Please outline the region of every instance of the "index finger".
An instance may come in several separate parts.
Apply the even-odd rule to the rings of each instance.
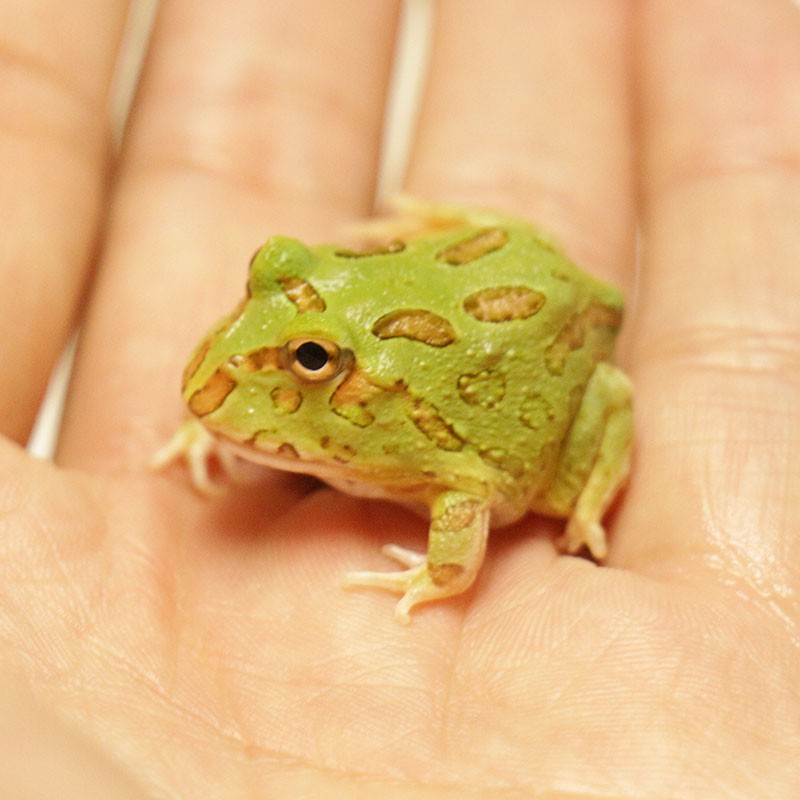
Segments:
[[[494,207],[527,217],[558,238],[573,259],[592,273],[625,286],[632,280],[634,234],[633,177],[628,74],[629,3],[622,0],[599,3],[553,3],[548,0],[507,0],[501,4],[484,0],[456,0],[439,4],[431,74],[409,172],[408,189],[427,198]]]

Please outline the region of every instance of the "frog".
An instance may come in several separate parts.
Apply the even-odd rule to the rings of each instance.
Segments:
[[[383,550],[399,569],[352,571],[342,581],[347,588],[378,588],[400,595],[393,616],[407,624],[416,605],[459,595],[472,587],[484,559],[489,531],[506,528],[531,513],[567,521],[557,546],[568,554],[583,552],[599,562],[608,554],[603,519],[629,476],[633,436],[631,380],[611,361],[625,301],[620,291],[579,269],[552,238],[525,220],[493,211],[415,202],[372,228],[372,240],[363,246],[309,245],[289,236],[272,235],[250,260],[244,299],[200,340],[183,372],[182,393],[190,418],[157,459],[160,466],[181,455],[188,458],[196,486],[210,488],[205,465],[214,454],[313,476],[346,494],[394,501],[421,513],[429,523],[425,553],[387,543]]]

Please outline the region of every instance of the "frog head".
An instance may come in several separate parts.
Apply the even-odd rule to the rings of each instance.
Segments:
[[[184,371],[183,396],[190,411],[215,435],[235,445],[244,456],[290,469],[327,476],[332,463],[338,475],[360,471],[365,464],[373,476],[381,462],[391,473],[393,460],[406,464],[407,456],[403,454],[404,428],[412,424],[425,413],[410,408],[411,399],[401,379],[382,381],[358,359],[365,349],[363,326],[372,326],[367,314],[371,304],[348,301],[345,312],[335,304],[342,283],[359,279],[350,270],[324,270],[334,255],[323,248],[309,248],[294,239],[273,236],[255,255],[250,264],[246,298],[233,312],[220,321],[202,341]],[[381,344],[378,336],[368,332],[371,347]]]

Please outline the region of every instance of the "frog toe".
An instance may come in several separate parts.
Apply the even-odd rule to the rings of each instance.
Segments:
[[[425,562],[427,557],[426,554],[411,550],[397,545],[390,544],[384,546],[381,551],[386,556],[409,568],[417,567]]]
[[[402,624],[408,624],[410,620],[410,612],[415,606],[459,594],[467,590],[471,585],[475,576],[453,565],[445,565],[439,568],[426,564],[414,571],[417,573],[395,608],[395,619]]]
[[[569,520],[565,533],[557,542],[559,548],[569,553],[576,553],[585,545],[595,560],[603,560],[607,554],[607,545],[604,526],[596,520],[584,520],[574,516]]]
[[[391,572],[369,571],[356,571],[348,573],[343,580],[343,587],[348,589],[355,588],[373,588],[382,589],[401,594],[405,596],[409,594],[415,582],[426,573],[426,566],[424,562],[405,570]]]

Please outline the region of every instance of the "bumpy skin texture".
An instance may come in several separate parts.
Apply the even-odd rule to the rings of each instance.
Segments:
[[[316,475],[350,493],[387,497],[430,512],[431,520],[427,558],[392,547],[386,551],[408,568],[396,573],[356,573],[348,577],[348,585],[378,586],[403,593],[396,616],[406,622],[412,605],[461,592],[471,584],[482,561],[489,527],[510,524],[530,510],[569,519],[564,544],[572,552],[586,545],[596,558],[606,554],[601,518],[627,474],[632,430],[629,382],[609,363],[624,301],[618,292],[584,274],[529,224],[489,214],[431,211],[418,234],[359,252],[332,245],[309,247],[286,237],[272,237],[252,258],[246,300],[202,341],[186,368],[182,390],[189,409],[207,430],[249,459]]]

